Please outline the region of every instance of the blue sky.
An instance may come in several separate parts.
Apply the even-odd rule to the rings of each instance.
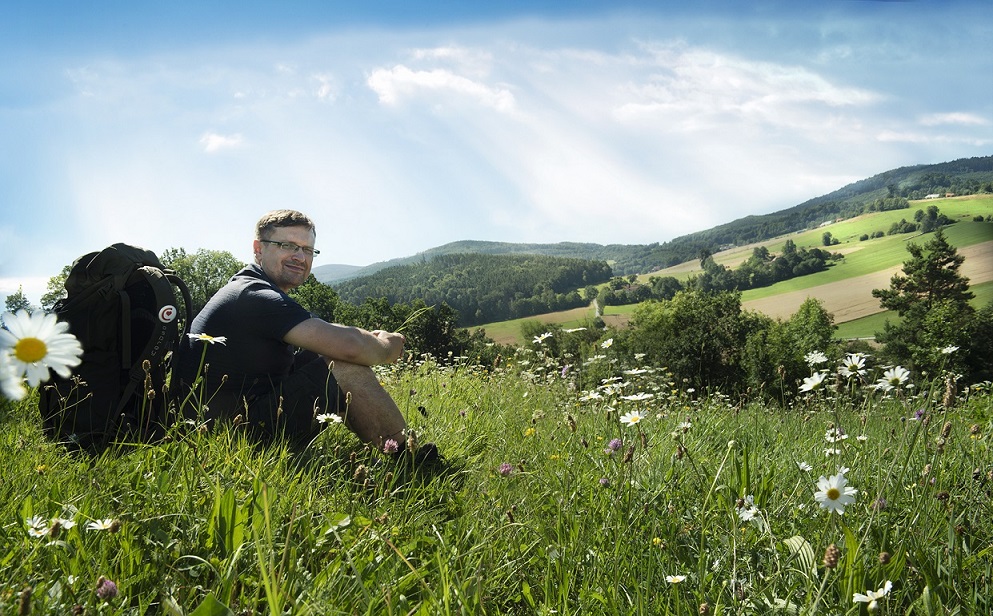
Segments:
[[[410,255],[452,241],[657,243],[748,215],[777,211],[894,167],[993,154],[993,12],[988,1],[588,2],[220,2],[177,2],[166,3],[80,2],[5,3],[0,10],[0,299],[21,286],[36,304],[48,278],[82,254],[122,240],[161,252],[167,248],[226,250],[248,261],[255,219],[272,208],[291,207],[309,213],[318,225],[319,264],[365,264]]]

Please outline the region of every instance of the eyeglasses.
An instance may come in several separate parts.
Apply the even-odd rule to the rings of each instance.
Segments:
[[[314,248],[307,246],[301,246],[291,242],[285,242],[269,240],[258,240],[262,243],[277,246],[280,250],[291,253],[295,253],[299,251],[303,252],[306,256],[320,255],[320,251]]]

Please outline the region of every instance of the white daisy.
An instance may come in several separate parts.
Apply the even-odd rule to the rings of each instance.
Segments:
[[[858,490],[847,486],[847,480],[843,473],[839,473],[828,478],[821,476],[817,482],[818,490],[814,496],[820,507],[839,514],[844,514],[845,507],[853,503]]]
[[[822,384],[826,377],[826,374],[822,372],[817,372],[808,377],[803,379],[803,383],[799,388],[801,392],[809,391],[813,391],[819,388]]]
[[[19,374],[10,357],[10,352],[5,349],[0,349],[0,394],[9,399],[16,400],[20,400],[25,396],[27,392],[23,382],[23,376]]]
[[[22,309],[16,313],[6,312],[2,318],[8,329],[0,329],[0,350],[8,349],[10,362],[14,365],[15,371],[26,376],[27,385],[34,387],[48,380],[50,368],[65,379],[72,375],[70,368],[79,365],[83,349],[78,340],[68,332],[68,324],[57,320],[55,315],[37,311],[31,314]]]
[[[643,417],[638,411],[630,411],[620,417],[620,421],[626,425],[633,426],[637,424],[642,421]]]
[[[192,339],[212,344],[219,344],[226,345],[226,337],[222,336],[214,337],[206,334],[200,333],[195,334],[190,332],[187,336]]]
[[[878,608],[877,600],[884,598],[890,591],[892,587],[892,582],[887,580],[883,587],[875,591],[869,590],[865,594],[859,593],[853,593],[853,602],[861,602],[870,604],[867,607],[868,611],[873,611]]]

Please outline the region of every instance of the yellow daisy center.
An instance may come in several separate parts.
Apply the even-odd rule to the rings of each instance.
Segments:
[[[47,347],[44,341],[33,337],[26,337],[19,340],[14,347],[14,356],[19,360],[26,363],[34,363],[39,361],[47,355]]]
[[[841,493],[839,489],[835,487],[830,487],[826,492],[827,497],[831,500],[836,500],[840,497]]]

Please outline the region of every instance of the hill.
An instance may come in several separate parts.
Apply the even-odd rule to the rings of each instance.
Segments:
[[[439,256],[466,253],[489,255],[527,254],[606,261],[616,275],[645,274],[697,260],[702,252],[711,253],[817,227],[822,224],[840,219],[849,219],[865,213],[909,208],[909,201],[935,195],[993,193],[993,156],[953,160],[949,162],[897,168],[845,186],[837,190],[775,213],[747,216],[711,229],[678,237],[664,243],[626,245],[565,242],[550,244],[531,244],[466,240],[450,243],[409,256],[364,266],[320,266],[314,270],[315,278],[326,284],[371,275],[385,268],[429,261]]]

